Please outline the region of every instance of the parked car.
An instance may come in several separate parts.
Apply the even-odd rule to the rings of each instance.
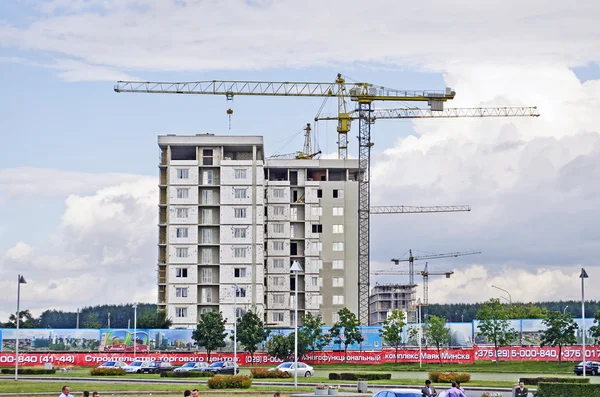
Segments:
[[[96,368],[110,368],[114,369],[119,368],[124,368],[126,365],[126,363],[121,361],[107,361],[105,362]]]
[[[298,368],[296,372],[297,376],[301,376],[308,377],[312,376],[314,372],[313,367],[306,364],[302,362],[298,362]],[[278,370],[282,372],[286,372],[293,376],[294,376],[294,368],[295,362],[285,362],[274,368],[268,369],[271,371]]]
[[[373,397],[422,397],[421,390],[417,389],[386,389],[380,391],[373,395]]]
[[[204,362],[188,362],[182,366],[174,369],[175,372],[199,371],[200,371],[204,368],[208,368],[208,364]]]
[[[239,373],[239,369],[238,365],[232,362],[228,361],[221,361],[212,363],[209,367],[202,368],[201,372],[212,372],[216,374],[231,374],[231,375]]]
[[[585,370],[586,374],[595,375],[596,375],[600,374],[600,362],[592,361],[587,361],[585,364]],[[577,375],[582,375],[583,373],[583,362],[578,363],[580,364],[575,365],[574,369],[574,373]]]
[[[122,368],[128,373],[139,373],[141,372],[140,369],[142,366],[144,362],[145,361],[138,361],[136,360]]]
[[[139,373],[148,373],[155,374],[168,371],[173,370],[173,365],[168,361],[145,361],[140,367]]]

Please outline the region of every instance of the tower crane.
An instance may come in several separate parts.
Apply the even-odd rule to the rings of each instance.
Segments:
[[[304,160],[308,159],[312,159],[323,153],[319,150],[313,152],[311,137],[311,124],[307,123],[306,127],[304,129],[305,132],[304,137],[304,142],[303,151],[299,152],[284,154],[279,154],[273,155],[269,158],[295,159],[300,159]]]
[[[114,88],[116,93],[148,93],[194,95],[223,95],[229,102],[236,96],[295,97],[316,97],[327,98],[334,97],[338,99],[338,156],[342,159],[346,159],[347,143],[347,133],[350,128],[351,116],[348,112],[346,100],[349,99],[357,104],[355,114],[359,121],[358,139],[359,143],[358,214],[358,319],[361,324],[369,324],[369,281],[370,259],[369,254],[370,176],[371,124],[372,103],[378,101],[426,102],[432,112],[443,111],[445,102],[454,98],[456,94],[452,89],[436,90],[398,90],[363,82],[347,83],[344,77],[339,73],[333,82],[284,82],[262,81],[235,81],[215,80],[192,82],[148,82],[118,81]],[[226,113],[231,116],[233,111],[229,108]]]

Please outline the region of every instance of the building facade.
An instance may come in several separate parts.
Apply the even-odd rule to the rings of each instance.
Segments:
[[[297,288],[299,317],[307,312],[320,313],[327,324],[334,324],[338,310],[345,306],[356,313],[358,306],[357,282],[358,194],[358,162],[354,160],[295,160],[265,159],[262,136],[218,136],[207,134],[192,136],[159,136],[158,141],[161,152],[160,166],[158,293],[158,306],[166,310],[175,327],[194,327],[203,311],[220,310],[229,324],[248,310],[256,310],[269,327],[285,327],[294,325],[295,292]],[[304,270],[298,275],[298,286],[290,268],[296,260]]]
[[[400,310],[404,312],[408,323],[412,323],[417,322],[417,310],[415,305],[416,299],[416,284],[376,284],[371,290],[369,299],[370,313],[369,324],[373,326],[382,325],[390,313],[394,310]]]

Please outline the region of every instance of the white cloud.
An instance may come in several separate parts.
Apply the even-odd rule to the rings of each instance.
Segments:
[[[69,184],[58,191],[69,194],[65,202],[66,207],[60,225],[51,239],[48,247],[35,248],[21,241],[0,256],[0,289],[5,292],[0,299],[0,315],[4,318],[11,312],[17,284],[11,280],[17,272],[24,274],[28,283],[22,290],[22,306],[33,311],[36,315],[46,309],[72,310],[87,305],[110,303],[123,303],[136,301],[155,302],[157,222],[157,183],[154,177],[112,174],[80,175],[81,182],[89,185]],[[29,169],[33,191],[44,191],[46,182],[42,176],[47,175],[48,170]],[[59,180],[69,180],[73,173],[51,170],[52,175]],[[77,189],[88,191],[90,186],[107,186],[92,193],[76,193]]]

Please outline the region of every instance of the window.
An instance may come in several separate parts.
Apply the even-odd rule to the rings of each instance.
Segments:
[[[188,238],[188,228],[176,228],[176,237],[179,238]]]
[[[332,313],[332,322],[335,323],[339,322],[340,318],[338,313]]]
[[[247,214],[246,208],[235,208],[234,211],[234,217],[238,219],[241,219],[246,218],[246,212]]]
[[[342,224],[336,224],[338,225],[333,225],[333,233],[336,234],[343,234],[344,232],[344,225]]]
[[[311,206],[311,213],[313,217],[318,217],[323,215],[322,207],[317,206],[313,206],[312,208]]]
[[[344,214],[344,208],[342,207],[333,207],[333,216],[343,216]]]
[[[333,245],[333,251],[343,251],[344,249],[344,243],[342,242],[334,242]]]
[[[203,264],[212,264],[213,262],[212,257],[213,259],[212,250],[211,248],[202,248],[202,257],[201,259]]]
[[[283,269],[284,267],[284,259],[280,258],[278,259],[273,259],[273,268],[276,269]]]
[[[234,271],[234,277],[239,278],[247,277],[246,276],[246,268],[235,268]]]
[[[176,297],[187,297],[188,295],[188,288],[176,288]]]
[[[189,209],[187,208],[177,208],[176,211],[176,217],[179,219],[187,219],[189,216]]]
[[[234,171],[234,175],[235,179],[246,179],[247,177],[247,170],[245,169],[235,169]]]
[[[243,199],[247,198],[247,189],[245,188],[234,188],[234,195],[236,199]]]
[[[210,308],[202,308],[201,307],[200,312],[201,315],[207,313],[212,312],[212,309]]]
[[[182,308],[178,307],[177,309],[176,307],[176,317],[180,318],[184,318],[187,317],[187,308]]]
[[[210,229],[202,229],[201,239],[201,243],[204,244],[211,244],[212,242],[212,230]]]
[[[177,169],[177,179],[189,179],[189,169]]]
[[[332,265],[332,269],[338,270],[343,269],[344,269],[344,260],[333,260]]]
[[[188,256],[188,248],[176,248],[176,257],[181,258],[187,258]]]
[[[344,296],[342,295],[334,295],[332,304],[335,305],[343,305],[344,303]]]
[[[213,150],[211,149],[204,149],[203,152],[203,165],[213,165],[213,157],[212,159],[213,154]]]
[[[201,273],[202,277],[202,283],[212,283],[212,269],[208,268],[203,268]]]
[[[212,157],[213,155],[213,149],[203,149],[203,157]]]
[[[274,277],[272,278],[273,282],[273,286],[283,286],[285,285],[285,281],[284,277]]]
[[[323,197],[322,193],[322,189],[317,189],[317,198],[321,198]]]
[[[273,244],[273,250],[278,251],[283,251],[284,249],[284,242],[282,241],[274,241]]]
[[[322,281],[321,277],[316,276],[312,276],[311,279],[311,285],[314,287],[321,287],[322,285]]]
[[[322,251],[322,242],[312,242],[311,245],[311,250],[315,252],[319,252]]]
[[[283,216],[285,212],[285,207],[283,206],[274,206],[273,209],[273,214],[276,216]]]
[[[213,185],[213,171],[211,170],[206,170],[204,171],[203,172],[203,184],[206,185]]]
[[[176,194],[178,199],[185,199],[189,198],[189,188],[177,188],[176,190]]]
[[[213,203],[213,192],[210,190],[202,190],[202,204],[204,204],[208,205]]]
[[[344,278],[342,277],[333,277],[332,282],[333,280],[333,287],[343,287],[344,285]]]
[[[320,224],[313,224],[312,227],[312,233],[322,233],[323,229],[322,225]]]
[[[202,209],[201,218],[201,224],[211,224],[213,223],[212,210],[213,209]]]
[[[284,320],[284,313],[282,312],[272,312],[272,321],[275,322],[283,322]]]
[[[323,261],[320,259],[312,259],[311,264],[314,271],[317,271],[323,269]]]
[[[280,223],[275,223],[277,224],[273,224],[273,233],[284,233],[284,224]]]
[[[277,189],[273,189],[273,197],[276,198],[284,198],[285,194],[285,190],[282,188],[275,188]]]
[[[247,297],[246,296],[246,288],[244,287],[238,287],[236,291],[236,297],[241,298]]]
[[[187,278],[188,276],[188,269],[186,268],[176,268],[176,277],[179,278]]]
[[[321,295],[317,295],[316,297],[317,303],[319,306],[323,305],[323,296]]]
[[[245,258],[246,256],[246,248],[234,248],[234,257],[237,258]]]
[[[210,288],[202,288],[201,293],[201,302],[204,303],[212,303],[212,289]]]
[[[237,307],[236,310],[236,318],[238,318],[243,317],[247,310],[243,308]]]
[[[272,296],[273,304],[278,304],[282,305],[285,304],[285,295],[283,294],[275,294]]]
[[[246,238],[246,233],[247,229],[245,228],[233,228],[233,232],[234,238],[240,238],[238,239],[245,238]]]
[[[343,189],[334,189],[333,192],[333,198],[342,198],[344,197],[344,193]]]

